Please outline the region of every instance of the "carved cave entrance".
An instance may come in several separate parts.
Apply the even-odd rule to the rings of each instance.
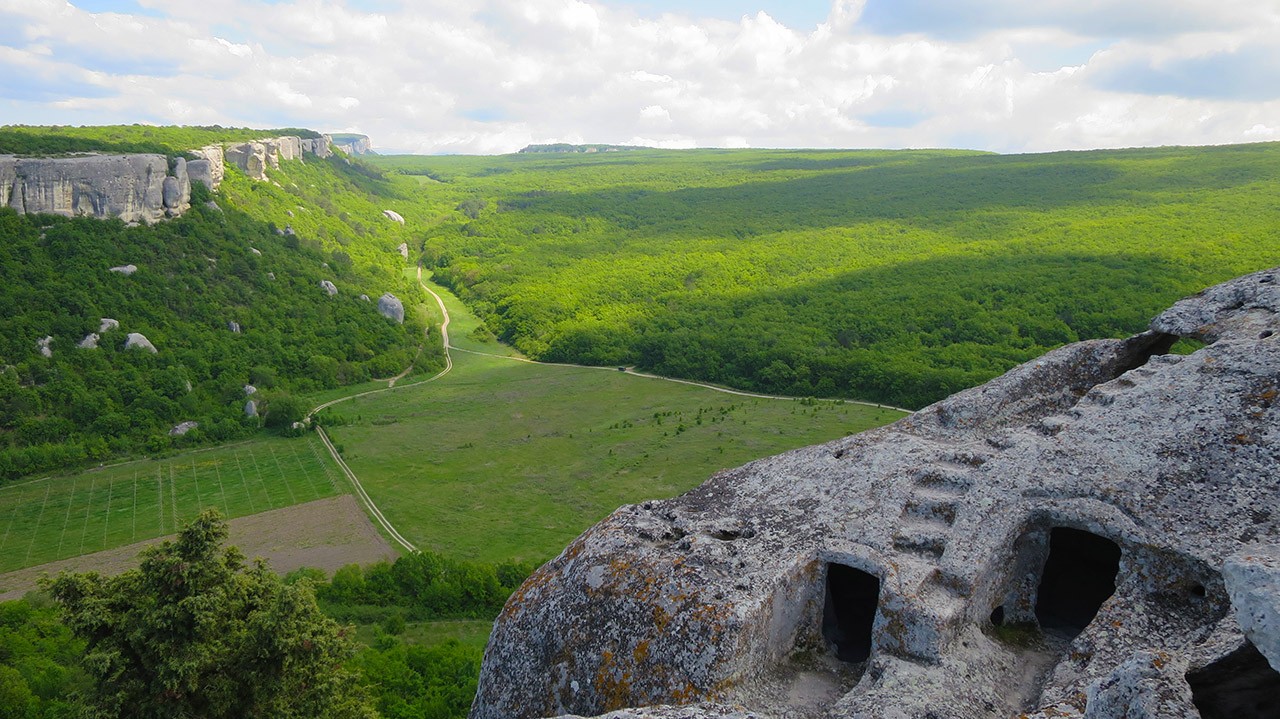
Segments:
[[[1050,534],[1049,550],[1037,592],[1035,615],[1042,629],[1065,634],[1072,637],[1078,635],[1093,620],[1104,601],[1115,592],[1121,550],[1115,542],[1087,531],[1064,527],[1053,527]]]
[[[843,564],[829,563],[827,567],[825,598],[822,629],[824,640],[835,647],[837,658],[846,662],[862,662],[870,657],[872,645],[872,630],[879,601],[880,581],[877,576]]]
[[[1186,678],[1192,690],[1194,704],[1204,719],[1280,719],[1280,673],[1272,668],[1265,657],[1249,642],[1245,646],[1198,671],[1189,673]]]

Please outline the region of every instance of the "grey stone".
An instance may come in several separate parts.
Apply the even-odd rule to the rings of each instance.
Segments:
[[[255,255],[260,256],[262,255],[261,251],[255,248],[251,247],[250,246],[250,251]]]
[[[394,211],[390,210],[385,210],[381,213],[388,219],[403,225],[405,222],[404,218],[398,213]]]
[[[201,181],[211,190],[217,190],[224,177],[225,152],[222,144],[214,144],[190,152],[196,159],[188,162],[188,174],[192,181]],[[195,162],[203,163],[194,167]]]
[[[241,334],[241,327],[238,322],[232,321],[227,321],[228,328],[232,333],[237,334]]]
[[[409,249],[407,243],[401,243],[397,248],[397,252],[407,261],[409,258]]]
[[[404,318],[404,307],[402,302],[393,293],[385,293],[380,298],[378,302],[378,310],[380,314],[400,324],[403,324]]]
[[[0,198],[19,213],[49,213],[71,217],[118,218],[126,222],[150,223],[165,218],[164,187],[168,166],[165,156],[150,154],[129,155],[91,155],[63,158],[28,158],[0,157]]]
[[[158,352],[157,348],[141,333],[128,333],[124,347],[126,349],[138,349],[148,351],[154,354]]]
[[[323,290],[331,297],[336,295],[338,291],[335,285],[330,280],[321,280],[320,285]]]
[[[178,436],[182,436],[199,427],[199,423],[195,421],[184,421],[174,426],[169,432],[169,436],[175,437]]]
[[[804,718],[1194,717],[1187,675],[1212,676],[1251,639],[1268,653],[1276,591],[1268,587],[1272,547],[1280,543],[1280,336],[1280,271],[1244,276],[1177,303],[1137,336],[1070,344],[883,428],[724,470],[682,497],[624,506],[579,537],[513,594],[492,630],[471,718],[597,715],[616,708],[695,703],[697,717],[730,716],[699,702],[737,703],[763,715]],[[1187,356],[1166,354],[1179,336],[1196,336],[1210,343]]]
[[[332,152],[329,141],[327,137],[308,139],[302,139],[302,148],[305,153],[312,154],[322,159],[332,156]]]
[[[267,275],[268,279],[273,280],[277,279],[276,278],[275,274],[272,272],[268,272]]]
[[[135,273],[138,269],[136,265],[130,264],[113,267],[109,268],[109,271],[129,276]]]
[[[1267,659],[1272,668],[1280,672],[1280,545],[1271,545],[1251,547],[1232,556],[1224,565],[1223,575],[1238,623],[1253,644]]]
[[[43,357],[50,358],[53,356],[51,345],[53,341],[53,336],[47,336],[37,341],[36,345],[39,352]]]
[[[244,413],[246,417],[252,418],[258,416],[256,401],[251,399],[246,401],[244,408]]]
[[[361,155],[371,153],[373,149],[371,141],[368,136],[360,135],[355,137],[348,141],[340,142],[334,142],[331,136],[326,135],[325,139],[330,142],[332,147],[350,155]]]
[[[245,384],[243,389],[245,396],[251,396],[257,392],[257,388],[250,384]]]
[[[97,349],[100,336],[96,333],[89,333],[78,343],[77,347],[84,349]]]
[[[366,294],[362,294],[358,297],[363,301],[367,302],[371,302],[371,301],[370,297]]]
[[[119,328],[120,324],[118,321],[112,318],[100,318],[100,324],[98,329],[98,333],[105,333]]]
[[[267,147],[261,142],[246,142],[225,147],[225,161],[236,167],[250,178],[257,181],[263,181],[267,180],[266,171],[269,166]]]

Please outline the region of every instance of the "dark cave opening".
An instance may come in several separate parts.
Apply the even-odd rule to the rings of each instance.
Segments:
[[[1197,671],[1188,673],[1186,678],[1192,690],[1193,702],[1204,719],[1280,719],[1280,673],[1271,667],[1265,657],[1251,643],[1246,642],[1242,648]]]
[[[1035,613],[1042,629],[1061,632],[1075,637],[1093,620],[1104,601],[1114,593],[1121,551],[1115,542],[1086,531],[1063,527],[1053,527],[1050,534],[1049,551],[1038,588]]]
[[[827,565],[827,576],[822,630],[824,639],[835,647],[837,656],[843,662],[862,662],[870,657],[872,645],[872,631],[878,605],[880,589],[879,577],[843,564],[831,563]]]

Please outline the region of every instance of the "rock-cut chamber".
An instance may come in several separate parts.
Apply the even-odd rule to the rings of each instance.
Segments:
[[[859,662],[867,660],[870,656],[872,645],[872,632],[879,600],[880,581],[877,576],[843,564],[831,563],[827,565],[825,599],[823,621],[823,636],[828,645],[833,646],[839,660],[847,662]]]

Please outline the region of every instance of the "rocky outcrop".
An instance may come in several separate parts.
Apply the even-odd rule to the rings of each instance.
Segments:
[[[267,158],[267,152],[266,145],[261,142],[248,142],[229,146],[225,150],[225,157],[227,162],[235,166],[252,179],[260,181],[266,181],[266,171],[269,165]]]
[[[729,717],[743,711],[703,702],[744,706],[764,717],[918,718],[1266,716],[1280,692],[1280,674],[1269,663],[1275,602],[1273,550],[1280,537],[1280,273],[1280,268],[1239,278],[1177,303],[1136,337],[1070,344],[886,427],[724,471],[682,497],[622,507],[541,568],[511,597],[493,629],[471,718],[596,715],[625,707],[686,705],[684,717]],[[1167,354],[1179,336],[1209,344],[1188,355]],[[669,710],[641,708],[618,716],[669,717]]]
[[[100,318],[100,325],[97,333],[105,333],[119,328],[120,324],[118,321],[112,318]]]
[[[109,268],[110,272],[121,274],[126,276],[130,276],[138,271],[137,265],[130,264],[126,264],[128,265],[116,266]]]
[[[397,248],[397,252],[401,255],[403,259],[407,261],[409,258],[409,249],[407,243],[401,243]]]
[[[329,141],[324,137],[311,139],[305,138],[301,140],[302,150],[305,153],[312,154],[322,159],[328,158],[333,155]]]
[[[379,313],[399,324],[403,324],[404,318],[404,307],[402,302],[393,293],[385,293],[380,298],[377,305]]]
[[[243,409],[244,415],[248,418],[254,418],[258,416],[257,402],[251,399],[246,401]]]
[[[154,354],[158,352],[157,348],[141,333],[128,333],[124,347],[126,349],[136,349],[150,352]]]
[[[372,153],[373,149],[371,141],[368,136],[356,134],[343,134],[326,135],[325,139],[329,141],[333,148],[335,148],[349,155],[360,155]]]
[[[337,287],[329,280],[320,280],[320,286],[326,293],[329,297],[335,296],[338,292]]]
[[[385,210],[381,213],[388,219],[403,225],[405,222],[404,218],[398,213],[392,210]]]
[[[259,181],[267,181],[266,169],[278,169],[281,160],[301,160],[305,152],[324,158],[331,155],[328,142],[324,138],[305,140],[296,136],[283,136],[229,145],[225,149],[225,158],[228,163],[234,165],[252,179]]]
[[[169,432],[169,436],[173,437],[182,436],[199,427],[199,423],[195,421],[184,421],[173,427]]]
[[[83,349],[97,349],[100,338],[99,333],[88,333],[77,345],[77,347]]]
[[[61,158],[20,158],[0,155],[0,198],[12,209],[24,214],[47,213],[72,217],[119,218],[127,222],[153,222],[184,211],[183,196],[189,201],[189,194],[176,193],[172,209],[165,202],[165,184],[169,176],[167,159],[160,155],[89,155]]]
[[[190,152],[196,158],[188,163],[188,175],[192,181],[200,181],[210,190],[217,189],[223,179],[225,158],[224,147],[220,144],[214,144]]]
[[[51,358],[53,355],[51,347],[53,340],[53,336],[47,336],[40,339],[36,343],[38,352],[45,358]]]

